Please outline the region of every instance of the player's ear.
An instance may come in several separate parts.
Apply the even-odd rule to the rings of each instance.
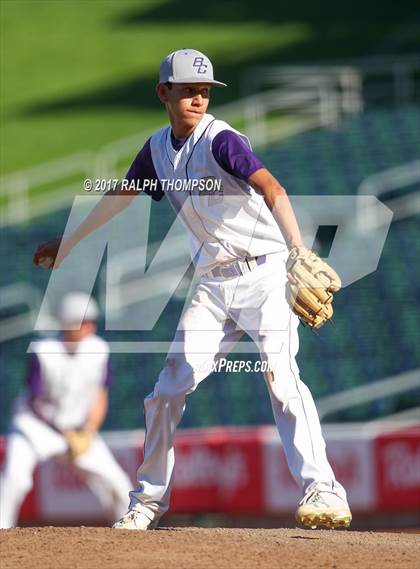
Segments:
[[[156,92],[158,97],[162,103],[166,103],[168,100],[168,88],[165,84],[161,83],[158,83],[156,87]]]

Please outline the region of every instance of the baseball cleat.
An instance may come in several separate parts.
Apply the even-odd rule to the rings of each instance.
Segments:
[[[296,520],[303,526],[315,529],[320,526],[324,526],[330,529],[341,528],[349,528],[352,517],[347,501],[334,490],[334,484],[319,483],[310,490],[304,497],[300,503],[295,515]]]
[[[151,519],[142,512],[134,508],[128,510],[118,521],[113,524],[113,529],[134,530],[151,530],[156,528],[159,522],[159,518]]]

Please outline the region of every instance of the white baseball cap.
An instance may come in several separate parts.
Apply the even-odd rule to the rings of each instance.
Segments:
[[[228,86],[224,83],[214,80],[212,63],[207,56],[197,50],[185,48],[171,53],[163,60],[160,66],[159,82],[164,83],[168,82],[173,83],[209,83],[215,86],[224,87]]]
[[[86,320],[91,321],[95,321],[98,317],[99,312],[97,302],[89,295],[82,292],[74,292],[66,295],[60,305],[58,312],[59,321],[66,323],[81,323]]]

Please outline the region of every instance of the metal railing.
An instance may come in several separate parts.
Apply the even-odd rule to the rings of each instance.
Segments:
[[[18,282],[0,288],[0,316],[3,311],[12,315],[0,317],[0,342],[2,342],[21,337],[33,332],[33,328],[38,315],[43,296],[42,291],[35,286],[31,284],[23,282]]]
[[[326,64],[266,66],[259,66],[249,71],[243,81],[243,90],[244,94],[260,91],[264,88],[281,87],[286,90],[291,89],[310,89],[318,86],[331,89],[341,94],[342,107],[345,112],[359,112],[365,108],[366,104],[383,100],[400,104],[406,104],[419,98],[420,94],[419,86],[420,80],[420,54],[365,57],[335,64]]]
[[[378,400],[382,400],[393,395],[420,388],[420,368],[383,379],[379,381],[358,387],[353,388],[336,394],[324,397],[317,400],[317,407],[319,416],[321,420],[330,414],[348,409],[374,401]]]
[[[358,195],[373,195],[381,199],[393,212],[393,221],[401,220],[405,218],[420,214],[420,160],[416,160],[391,168],[387,169],[369,176],[363,180],[357,191]],[[359,208],[357,215],[357,227],[358,231],[364,233],[372,230],[376,227],[382,225],[383,221],[382,216],[384,211],[373,204],[368,207],[365,204]],[[400,190],[400,194],[387,199],[386,194],[395,190]],[[415,189],[406,193],[402,191],[405,188],[414,186],[415,184],[419,184]]]

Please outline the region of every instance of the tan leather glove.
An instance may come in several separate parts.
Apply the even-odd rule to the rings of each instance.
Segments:
[[[314,252],[303,247],[295,247],[290,252],[287,262],[286,267],[294,282],[288,282],[286,286],[286,297],[291,307],[301,320],[312,328],[319,328],[332,317],[333,313],[332,303],[333,299],[333,292],[339,291],[341,287],[341,280],[336,272]]]
[[[70,431],[64,434],[68,444],[68,455],[71,461],[73,461],[81,455],[85,453],[90,447],[93,439],[93,433],[88,431],[82,430],[78,431]]]

